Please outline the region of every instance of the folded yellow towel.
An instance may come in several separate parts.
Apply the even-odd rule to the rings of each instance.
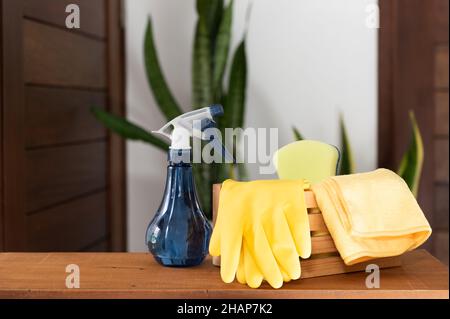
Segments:
[[[372,172],[332,177],[319,184],[313,185],[312,189],[315,194],[317,203],[323,215],[324,220],[340,254],[346,264],[351,265],[371,259],[399,255],[407,251],[415,249],[427,240],[431,234],[431,228],[416,200],[404,180],[392,171],[385,169],[379,169]]]

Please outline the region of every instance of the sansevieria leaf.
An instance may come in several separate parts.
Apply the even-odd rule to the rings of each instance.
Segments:
[[[92,107],[91,110],[95,117],[105,126],[114,132],[123,137],[127,139],[136,140],[142,141],[153,145],[159,148],[165,152],[168,148],[168,144],[153,135],[144,129],[137,125],[132,123],[125,119],[121,117],[119,117],[107,112],[100,108],[96,107]]]
[[[223,13],[224,1],[222,0],[197,0],[196,4],[197,10],[198,15],[204,19],[206,23],[207,28],[210,38],[211,50],[214,50],[215,41],[221,21]]]
[[[355,170],[354,159],[347,132],[344,121],[342,115],[340,118],[341,144],[341,163],[339,173],[339,175],[345,175],[354,173]]]
[[[241,181],[245,181],[249,179],[248,173],[247,170],[247,166],[244,164],[246,163],[238,163],[237,165],[236,163],[237,169],[237,173],[238,171],[237,177],[238,175],[237,179]]]
[[[149,17],[145,34],[144,50],[145,64],[147,76],[154,97],[161,111],[169,121],[170,120],[178,116],[182,113],[166,82],[165,78],[161,69],[156,50],[153,35],[152,22]]]
[[[232,14],[233,2],[232,0],[226,9],[225,9],[220,25],[215,42],[214,56],[213,77],[212,76],[213,84],[213,88],[215,96],[219,97],[221,93],[223,77],[224,75],[227,62],[231,37]]]
[[[230,73],[228,91],[224,107],[225,113],[223,122],[224,128],[242,128],[244,123],[247,75],[247,66],[245,44],[245,38],[237,48],[233,57]],[[232,178],[238,179],[235,170],[238,169],[238,173],[242,173],[245,169],[244,164],[241,163],[239,168],[234,164],[225,164],[225,169],[229,177]],[[240,157],[238,153],[240,149],[237,145],[232,145],[232,150],[235,158],[239,159]],[[240,136],[238,136],[236,142],[238,145]]]
[[[233,58],[230,74],[228,92],[224,109],[225,109],[224,120],[225,127],[230,128],[239,128],[243,126],[244,119],[246,92],[247,70],[247,66],[245,44],[245,40],[243,40],[237,48]]]
[[[407,151],[404,155],[401,161],[398,173],[405,181],[414,195],[417,196],[419,188],[419,184],[423,165],[424,157],[424,150],[423,143],[420,131],[413,111],[410,111],[409,114],[410,119],[412,128],[412,136],[411,141],[409,147]]]
[[[292,128],[295,141],[300,141],[304,139],[300,132],[299,131],[296,127],[294,127]]]
[[[211,192],[212,182],[204,182],[207,181],[211,181],[209,174],[211,170],[211,165],[203,163],[193,163],[193,171],[194,179],[201,207],[206,212],[211,212],[211,195],[210,197]]]
[[[223,80],[230,52],[233,0],[227,0],[228,6],[224,6],[225,0],[196,0],[196,7],[198,15],[193,48],[192,67],[192,103],[195,108],[207,106],[214,103],[223,103],[226,116],[218,119],[219,127],[223,133],[225,127],[234,128],[243,127],[245,107],[245,97],[247,70],[244,40],[239,46],[232,59],[228,92],[223,91]],[[144,53],[145,69],[151,90],[161,112],[169,120],[182,114],[182,110],[171,91],[164,75],[156,49],[151,17],[149,18],[145,32]],[[214,181],[232,177],[237,178],[245,178],[246,173],[244,164],[222,164],[218,163],[208,164],[199,163],[194,165],[195,178],[202,207],[207,215],[211,217],[211,186]],[[135,140],[139,140],[154,145],[165,152],[169,146],[166,142],[150,133],[143,128],[123,118],[116,116],[98,108],[93,108],[92,111],[96,118],[105,126],[125,138]],[[250,14],[247,14],[246,31]],[[229,152],[235,151],[233,147]]]
[[[205,107],[213,103],[212,92],[212,73],[211,68],[212,68],[210,48],[210,41],[205,19],[200,16],[197,23],[194,42],[193,55],[192,70],[193,92],[193,101],[192,101],[194,108],[198,108]]]

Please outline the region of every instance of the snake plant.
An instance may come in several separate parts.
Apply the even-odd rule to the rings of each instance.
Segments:
[[[409,147],[403,156],[396,174],[401,176],[408,185],[413,194],[417,197],[419,184],[422,171],[424,156],[424,151],[422,137],[413,111],[409,111],[409,115],[412,129],[412,135]],[[341,115],[340,119],[341,145],[341,161],[339,175],[351,174],[355,172],[355,167],[353,158],[353,154],[344,121]],[[295,140],[299,140],[303,139],[297,128],[293,127],[293,132]]]
[[[225,128],[239,128],[243,126],[244,117],[247,75],[247,67],[245,45],[245,36],[238,46],[231,60],[229,81],[227,86],[228,92],[224,88],[224,77],[229,59],[233,10],[233,0],[226,5],[223,0],[196,0],[197,20],[193,44],[192,63],[192,104],[195,109],[218,103],[224,105],[225,117],[219,120],[219,128],[223,132]],[[145,68],[150,88],[161,112],[168,121],[182,113],[180,106],[174,97],[166,80],[159,61],[153,33],[152,19],[149,17],[146,29],[144,43],[144,52]],[[202,164],[194,164],[194,173],[200,202],[205,213],[211,217],[211,190],[212,184],[230,177],[237,179],[245,174],[245,170],[242,165],[226,164]],[[138,140],[152,145],[164,151],[168,150],[167,142],[153,135],[143,128],[127,120],[104,111],[100,108],[93,107],[92,111],[98,120],[109,129],[127,139]]]

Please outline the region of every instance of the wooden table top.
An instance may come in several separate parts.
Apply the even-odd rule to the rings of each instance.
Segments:
[[[238,283],[225,284],[221,281],[218,268],[211,265],[211,260],[206,260],[201,266],[190,268],[169,268],[158,265],[149,254],[141,253],[0,253],[0,298],[183,298],[318,298],[449,298],[448,283],[448,268],[424,250],[418,250],[402,256],[402,266],[388,269],[382,269],[380,275],[380,289],[368,289],[365,285],[365,279],[368,274],[364,272],[303,279],[287,283],[279,290],[272,289],[265,283],[258,289],[251,289]],[[66,266],[70,264],[77,264],[80,269],[80,289],[66,289]]]

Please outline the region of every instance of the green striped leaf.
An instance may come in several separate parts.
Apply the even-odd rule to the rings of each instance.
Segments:
[[[216,37],[218,32],[222,17],[224,8],[224,0],[197,0],[196,5],[198,15],[203,18],[206,22],[207,29],[210,37],[211,50],[214,50],[214,46]]]
[[[154,97],[161,111],[165,116],[168,121],[178,116],[182,113],[166,82],[165,78],[161,69],[156,50],[153,35],[152,22],[149,17],[145,34],[144,51],[145,65],[147,77]]]
[[[233,2],[232,0],[226,9],[225,9],[215,41],[213,74],[212,78],[213,84],[213,91],[216,98],[220,97],[222,88],[223,77],[225,72],[226,65],[228,60],[229,49],[231,37],[232,14],[233,6]]]
[[[249,178],[246,164],[244,163],[243,163],[234,164],[237,166],[237,179],[241,181],[245,181],[249,180]]]
[[[166,142],[165,142],[156,137],[144,129],[137,125],[132,123],[121,117],[119,117],[107,112],[100,108],[96,107],[92,107],[91,111],[99,122],[100,122],[105,126],[117,134],[127,139],[142,141],[153,145],[166,152],[169,146]]]
[[[305,139],[303,137],[297,128],[295,127],[292,128],[295,141],[300,141]]]
[[[424,158],[424,151],[423,142],[419,128],[413,111],[410,111],[409,114],[412,130],[412,134],[411,141],[409,147],[407,151],[402,158],[399,168],[397,172],[405,181],[408,185],[413,194],[417,197],[418,193]]]
[[[245,40],[243,40],[237,48],[233,58],[230,74],[228,92],[226,100],[226,105],[224,105],[225,114],[224,115],[224,125],[228,128],[238,128],[243,126],[245,111],[246,88],[247,74],[247,66],[245,44]]]
[[[211,69],[212,65],[211,63],[210,42],[205,20],[200,16],[197,23],[194,42],[192,70],[193,92],[193,98],[192,103],[195,108],[205,107],[213,103],[212,92],[212,79],[211,81],[212,73]]]
[[[247,66],[245,44],[245,40],[243,40],[238,47],[233,57],[230,73],[229,84],[224,107],[225,113],[223,121],[224,128],[242,128],[244,124],[246,91],[247,73]],[[240,179],[245,179],[246,175],[245,164],[227,164],[225,172],[229,178]],[[238,145],[227,146],[232,148],[234,155],[239,151]],[[239,143],[238,139],[235,143]]]
[[[355,172],[355,167],[353,154],[348,136],[344,121],[342,115],[340,118],[341,144],[341,164],[340,168],[339,175],[344,175],[351,174]]]

